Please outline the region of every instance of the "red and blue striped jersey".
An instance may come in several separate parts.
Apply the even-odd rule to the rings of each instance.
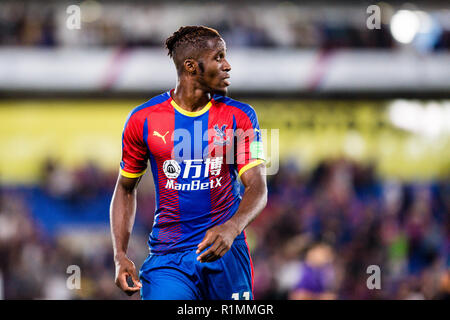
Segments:
[[[156,192],[156,206],[153,226],[149,239],[150,252],[157,254],[195,248],[201,241],[209,228],[227,221],[236,211],[241,200],[241,185],[238,178],[244,171],[264,162],[260,129],[255,111],[251,106],[221,95],[214,95],[205,107],[196,112],[188,112],[177,105],[170,95],[173,90],[155,97],[132,110],[126,121],[122,137],[122,151],[121,174],[126,177],[138,177],[144,174],[150,161]],[[237,238],[245,238],[244,232]]]

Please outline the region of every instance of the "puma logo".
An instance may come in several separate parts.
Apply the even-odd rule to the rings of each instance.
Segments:
[[[165,145],[166,143],[165,136],[170,132],[168,131],[163,135],[162,135],[158,132],[157,131],[153,131],[153,136],[156,136],[161,138],[164,142]]]

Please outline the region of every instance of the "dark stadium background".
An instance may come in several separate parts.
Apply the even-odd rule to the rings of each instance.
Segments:
[[[122,127],[130,109],[175,85],[175,72],[162,46],[165,39],[181,25],[205,25],[217,28],[227,42],[229,60],[232,66],[230,96],[251,104],[258,113],[261,128],[268,130],[267,153],[270,157],[271,173],[268,177],[269,199],[267,207],[246,231],[255,269],[255,299],[443,299],[450,295],[450,7],[443,2],[429,1],[414,2],[392,1],[387,2],[247,1],[214,2],[210,1],[87,1],[1,1],[0,11],[0,299],[139,299],[138,294],[130,298],[116,288],[109,225],[109,204],[119,168]],[[139,186],[137,216],[128,255],[139,268],[148,253],[146,241],[152,224],[155,195],[149,172]],[[66,26],[68,5],[81,7],[81,28],[72,30]],[[80,266],[82,288],[71,290],[67,287],[68,265]],[[368,266],[380,266],[381,290],[367,288]],[[369,5],[377,5],[381,13],[380,29],[368,29]]]

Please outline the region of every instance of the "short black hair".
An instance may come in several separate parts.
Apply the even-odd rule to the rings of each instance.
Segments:
[[[204,26],[182,26],[175,32],[166,40],[165,45],[168,50],[168,54],[172,59],[176,53],[178,47],[190,45],[193,48],[202,48],[207,47],[207,41],[211,39],[216,38],[220,39],[221,37],[218,31],[212,28]]]

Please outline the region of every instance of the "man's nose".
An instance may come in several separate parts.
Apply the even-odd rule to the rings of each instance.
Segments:
[[[223,66],[224,70],[224,71],[228,72],[231,71],[231,66],[227,60],[225,58],[224,62],[225,62]]]

